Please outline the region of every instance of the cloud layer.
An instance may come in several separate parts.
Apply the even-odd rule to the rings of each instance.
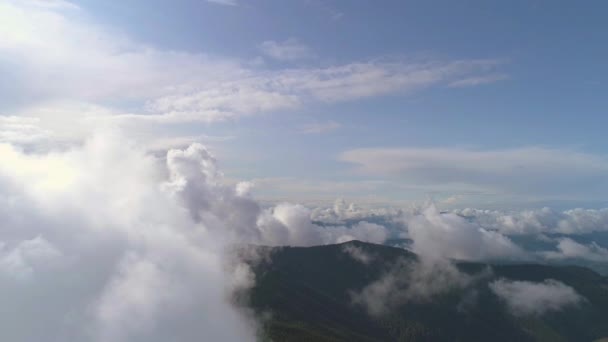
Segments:
[[[373,148],[349,150],[340,155],[340,160],[354,164],[360,173],[387,176],[401,181],[430,186],[434,189],[441,188],[443,192],[467,190],[490,194],[523,195],[544,198],[558,199],[566,193],[568,197],[560,199],[585,198],[600,198],[606,190],[606,173],[608,169],[608,161],[605,157],[567,149],[553,149],[541,147],[522,148],[498,150],[478,150],[459,148]]]
[[[510,260],[524,259],[526,256],[524,251],[513,243],[509,238],[499,233],[487,230],[476,224],[472,223],[453,213],[440,213],[435,206],[431,205],[420,214],[409,219],[407,223],[408,235],[413,241],[412,247],[413,251],[421,255],[436,258],[448,258],[464,260]]]
[[[305,59],[314,57],[312,50],[307,46],[301,43],[296,38],[290,38],[282,42],[279,42],[271,40],[265,41],[259,45],[259,49],[266,55],[271,58],[282,61],[292,61],[300,59]]]
[[[573,234],[582,234],[594,232],[608,231],[608,209],[584,209],[580,208],[563,211],[557,211],[546,207],[539,209],[533,209],[517,211],[508,211],[482,210],[471,208],[456,210],[454,212],[477,222],[490,229],[497,230],[502,233],[511,235],[522,234],[554,233]]]
[[[299,108],[305,103],[349,101],[367,97],[422,89],[485,73],[498,67],[502,62],[495,60],[468,60],[446,61],[422,60],[384,60],[378,59],[326,66],[279,69],[256,67],[248,61],[196,53],[164,50],[138,43],[117,31],[91,22],[84,10],[67,2],[61,2],[61,6],[33,0],[18,1],[8,0],[0,4],[0,21],[6,24],[0,29],[3,39],[0,45],[3,65],[11,65],[11,70],[2,70],[11,76],[0,80],[0,88],[8,90],[0,95],[0,99],[15,108],[12,114],[38,117],[37,111],[31,111],[32,107],[54,108],[59,104],[94,104],[101,106],[112,104],[121,120],[160,123],[192,121],[213,122],[277,111]],[[266,54],[276,59],[291,60],[311,55],[310,49],[291,39],[284,42],[267,41],[260,46]],[[222,4],[233,5],[235,1],[215,1]],[[106,116],[107,110],[92,116]],[[71,120],[82,118],[77,115]],[[119,108],[128,107],[128,111]]]

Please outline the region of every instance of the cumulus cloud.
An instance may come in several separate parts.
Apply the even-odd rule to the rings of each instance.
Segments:
[[[517,246],[507,237],[499,233],[487,230],[475,223],[470,222],[462,217],[452,213],[441,213],[434,205],[430,205],[419,214],[407,219],[408,235],[413,241],[412,246],[413,251],[423,256],[435,258],[450,258],[464,260],[500,260],[509,259],[514,260],[527,258],[525,252]]]
[[[608,249],[604,248],[593,242],[587,245],[579,243],[569,238],[561,238],[557,245],[557,251],[540,252],[540,254],[546,258],[551,260],[574,259],[581,259],[591,261],[608,263]]]
[[[8,145],[0,145],[1,222],[0,281],[0,297],[6,309],[0,320],[2,339],[18,341],[59,340],[122,341],[160,341],[168,339],[191,340],[193,336],[207,336],[219,340],[253,340],[254,332],[249,321],[227,302],[226,276],[222,264],[221,232],[190,218],[188,204],[175,201],[172,193],[162,186],[166,169],[160,161],[146,155],[123,140],[108,136],[93,139],[81,147],[75,147],[67,151],[47,154],[26,154]]]
[[[517,316],[538,315],[563,310],[569,307],[575,307],[584,302],[584,298],[580,295],[571,287],[561,282],[550,279],[538,283],[526,281],[512,281],[501,279],[489,284],[490,288],[499,298],[505,302],[509,310],[512,314]]]
[[[402,223],[402,219],[405,213],[404,209],[389,207],[385,207],[371,208],[358,206],[354,203],[348,203],[343,199],[336,199],[332,207],[317,207],[313,209],[312,215],[313,219],[324,223],[341,224],[351,221],[361,221],[377,219],[383,219],[384,221],[396,223]]]
[[[40,235],[31,239],[27,239],[17,242],[16,246],[10,248],[5,244],[0,241],[0,271],[6,276],[17,279],[30,277],[37,269],[52,265],[53,259],[60,258],[60,252]]]
[[[0,116],[0,143],[9,143],[25,145],[35,144],[42,141],[46,141],[50,138],[52,134],[50,130],[41,128],[39,124],[41,119],[37,118],[13,116]]]
[[[581,234],[608,230],[608,209],[584,209],[580,208],[563,211],[558,211],[545,207],[546,208],[507,212],[494,210],[483,210],[470,208],[453,211],[459,214],[477,222],[484,226],[501,232],[505,234],[529,234],[548,233]]]
[[[259,45],[259,49],[267,56],[274,59],[282,61],[292,61],[300,59],[305,59],[314,57],[314,54],[311,49],[294,38],[290,38],[282,42],[279,42],[272,40],[265,41]]]
[[[251,286],[255,280],[244,264],[228,260],[225,249],[237,243],[312,245],[356,239],[381,242],[387,237],[384,227],[362,223],[354,227],[325,228],[312,224],[309,210],[301,206],[285,204],[265,210],[248,194],[247,185],[225,186],[214,158],[200,143],[181,150],[170,150],[164,158],[157,158],[115,132],[106,132],[63,151],[28,153],[8,144],[0,144],[0,297],[6,310],[0,316],[0,339],[14,341],[67,340],[114,341],[188,341],[203,337],[220,341],[254,341],[255,328],[248,316],[231,304],[231,292]]]
[[[322,227],[311,222],[311,210],[301,205],[296,205],[283,203],[266,210],[258,219],[258,226],[264,241],[272,244],[309,246],[318,244],[339,243],[355,240],[365,241],[375,243],[382,243],[388,238],[388,230],[382,226],[368,222],[362,221],[350,227],[342,226]]]
[[[502,211],[468,208],[440,212],[436,205],[427,203],[419,207],[401,208],[382,207],[376,208],[362,207],[339,199],[330,207],[315,207],[312,211],[312,220],[325,225],[340,225],[351,224],[362,221],[379,222],[389,229],[390,236],[409,239],[405,246],[421,255],[439,258],[444,257],[465,260],[537,260],[556,261],[565,260],[576,261],[576,259],[603,263],[608,262],[608,252],[605,247],[595,242],[583,243],[573,240],[578,235],[607,231],[608,223],[606,209],[577,209],[558,211],[548,208],[514,211]],[[518,235],[525,235],[545,242],[544,250],[527,250],[513,241]],[[550,245],[554,245],[555,250],[547,250]],[[563,235],[572,235],[571,239]]]

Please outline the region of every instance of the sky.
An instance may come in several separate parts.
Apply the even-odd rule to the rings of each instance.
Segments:
[[[605,2],[501,1],[361,1],[129,0],[0,0],[0,303],[0,341],[56,341],[129,342],[177,340],[255,341],[260,322],[234,298],[255,286],[255,276],[249,265],[265,257],[245,248],[235,255],[235,246],[313,246],[357,240],[375,243],[397,242],[421,256],[421,289],[444,273],[463,285],[470,280],[457,272],[449,260],[531,262],[586,265],[606,274],[608,255],[608,146],[605,137],[607,27]],[[551,281],[539,282],[493,282],[492,291],[509,305],[514,314],[539,313],[536,298],[557,308],[582,300],[569,286]],[[361,294],[366,304],[377,292],[393,294],[373,284]],[[379,281],[402,289],[403,283]]]
[[[387,1],[383,2],[312,0],[293,1],[237,0],[137,0],[114,2],[95,0],[4,0],[0,5],[0,73],[0,141],[19,144],[33,151],[77,144],[100,127],[119,127],[133,139],[157,152],[199,141],[213,151],[228,181],[251,180],[257,198],[268,202],[331,203],[338,197],[365,205],[401,205],[433,199],[440,207],[510,209],[550,207],[561,209],[606,207],[608,184],[606,93],[608,24],[604,19],[608,5],[601,1],[572,2],[560,1]]]

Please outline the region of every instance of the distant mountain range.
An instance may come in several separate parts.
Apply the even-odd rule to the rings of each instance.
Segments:
[[[608,336],[608,279],[587,268],[575,266],[552,266],[533,264],[489,264],[465,262],[449,262],[423,259],[401,248],[352,241],[343,244],[309,247],[255,247],[258,257],[251,262],[256,278],[255,285],[248,294],[248,303],[261,322],[260,340],[265,341],[597,341]]]

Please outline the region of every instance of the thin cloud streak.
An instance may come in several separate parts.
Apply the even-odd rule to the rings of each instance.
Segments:
[[[301,133],[308,134],[319,134],[328,133],[336,130],[343,126],[339,123],[331,120],[324,122],[319,122],[303,125],[301,129]]]
[[[228,6],[237,6],[238,4],[239,3],[235,0],[205,0],[208,2],[214,4]]]
[[[337,103],[390,94],[410,92],[447,84],[463,77],[472,77],[500,67],[502,61],[493,59],[444,61],[426,60],[382,60],[376,59],[319,67],[304,67],[273,70],[253,66],[246,61],[177,51],[166,51],[141,44],[102,26],[87,22],[80,12],[69,11],[62,7],[43,7],[11,1],[1,4],[0,21],[8,23],[0,31],[5,39],[0,42],[0,51],[5,59],[14,64],[19,72],[11,83],[11,92],[1,95],[0,100],[12,101],[15,94],[30,98],[28,106],[51,106],[58,102],[65,102],[100,105],[104,103],[138,103],[142,106],[119,116],[120,120],[152,121],[159,124],[191,121],[216,122],[282,110],[287,111],[299,108],[308,103]],[[275,57],[289,59],[303,57],[308,49],[296,42],[288,40],[286,44],[268,43]]]
[[[479,150],[459,148],[365,148],[346,151],[339,156],[339,160],[353,164],[357,172],[364,174],[387,177],[405,183],[441,185],[447,192],[455,184],[466,184],[477,190],[484,189],[488,192],[506,195],[528,195],[543,196],[548,199],[599,198],[608,190],[608,180],[606,176],[608,169],[608,159],[604,156],[568,149],[537,147],[536,146],[497,150]]]
[[[273,40],[263,41],[258,47],[266,56],[279,61],[294,61],[302,59],[307,59],[314,58],[315,56],[311,48],[300,42],[294,38],[290,38],[282,42],[278,42]]]

